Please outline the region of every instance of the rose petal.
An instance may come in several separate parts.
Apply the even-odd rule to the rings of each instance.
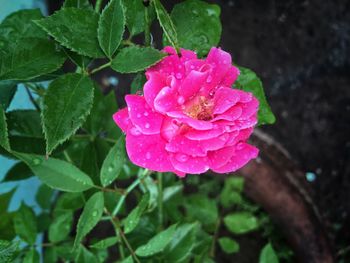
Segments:
[[[231,158],[234,155],[235,151],[235,147],[233,146],[228,146],[230,147],[226,147],[216,150],[217,151],[212,151],[208,153],[208,157],[210,161],[210,169],[215,169],[224,166]]]
[[[120,110],[113,115],[113,119],[114,121],[120,128],[124,133],[126,132],[130,121],[129,117],[128,110],[127,108],[124,108]]]
[[[148,79],[144,86],[143,93],[144,93],[144,97],[147,103],[150,107],[154,109],[154,100],[160,91],[165,85],[166,87],[166,80],[162,75],[157,72],[147,72],[146,75],[147,79]]]
[[[181,112],[175,111],[171,112],[167,112],[167,115],[170,117],[176,118],[177,120],[190,126],[198,130],[210,130],[213,126],[213,124],[207,121],[205,121],[194,119],[188,116]]]
[[[174,110],[178,107],[177,97],[177,93],[172,89],[170,87],[166,86],[161,90],[157,96],[154,101],[154,106],[157,111],[162,113],[166,113],[167,111]]]
[[[215,114],[219,114],[223,113],[227,110],[233,106],[238,102],[240,98],[239,93],[237,93],[237,90],[225,87],[220,87],[220,88],[216,90],[214,97],[214,106],[213,113]]]
[[[213,122],[214,122],[218,120],[224,120],[233,121],[241,117],[242,113],[242,107],[237,105],[230,108],[230,109],[221,114],[216,116],[215,118],[210,121]]]
[[[175,169],[184,173],[199,174],[206,172],[209,168],[208,162],[209,162],[208,158],[206,157],[195,157],[189,156],[185,154],[179,153],[171,155],[170,156],[170,160]]]
[[[254,96],[251,101],[248,102],[243,104],[243,102],[241,105],[242,109],[242,113],[239,119],[249,119],[252,115],[257,113],[259,105],[259,102]]]
[[[183,81],[178,90],[179,94],[185,99],[185,101],[192,97],[196,95],[199,90],[201,89],[202,85],[206,80],[208,73],[206,72],[201,72],[193,70],[192,70]]]

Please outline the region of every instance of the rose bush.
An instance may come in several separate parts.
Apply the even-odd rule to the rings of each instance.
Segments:
[[[114,114],[114,120],[126,134],[126,146],[129,157],[132,162],[142,167],[161,172],[174,172],[181,177],[187,173],[196,174],[203,173],[210,169],[215,172],[222,173],[232,172],[238,169],[257,156],[258,150],[246,142],[252,132],[257,120],[258,100],[249,92],[230,88],[240,74],[238,68],[233,66],[230,54],[218,48],[212,47],[206,59],[198,59],[193,51],[182,49],[180,57],[177,55],[175,49],[167,46],[163,51],[170,54],[160,62],[146,71],[147,81],[143,89],[144,95],[126,95],[127,107]]]

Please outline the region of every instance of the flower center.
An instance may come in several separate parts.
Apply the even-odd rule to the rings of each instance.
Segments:
[[[201,120],[205,120],[206,121],[212,119],[212,111],[213,105],[212,101],[203,96],[199,96],[201,97],[198,97],[190,104],[186,110],[185,109],[187,115],[195,119]]]

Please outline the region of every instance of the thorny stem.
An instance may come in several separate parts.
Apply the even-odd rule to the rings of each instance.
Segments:
[[[159,230],[162,230],[163,228],[163,175],[161,172],[157,172],[158,190],[158,214],[159,226]]]
[[[104,0],[96,0],[95,9],[96,12],[99,13],[101,9],[102,1]]]
[[[108,63],[101,65],[101,66],[90,71],[89,75],[91,75],[108,67],[111,66],[111,62],[109,61]]]

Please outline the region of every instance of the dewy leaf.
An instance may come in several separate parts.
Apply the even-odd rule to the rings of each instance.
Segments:
[[[145,245],[138,247],[135,254],[141,257],[146,257],[151,256],[164,250],[164,249],[169,243],[173,238],[175,233],[177,224],[174,224],[165,230],[159,233],[151,239]]]
[[[217,46],[220,40],[221,33],[222,29],[220,19],[220,6],[213,4],[209,4],[203,1],[195,0],[188,0],[175,5],[171,13],[171,18],[176,28],[179,45],[184,48],[196,51],[199,56],[203,56],[206,55],[212,46]],[[163,44],[167,46],[167,41]]]
[[[268,124],[273,124],[276,120],[274,115],[266,99],[262,83],[255,73],[251,70],[243,67],[239,67],[240,71],[240,75],[234,84],[234,87],[241,89],[245,91],[252,92],[255,97],[259,100],[258,123],[259,125]]]
[[[6,54],[2,56],[2,60],[0,64],[0,80],[28,80],[54,71],[61,67],[66,58],[62,51],[57,50],[54,42],[45,39],[31,38],[25,38],[18,41],[14,47],[9,50]]]
[[[1,106],[0,107],[0,146],[7,150],[10,150],[10,145],[8,137],[8,131],[7,126],[5,113]]]
[[[269,243],[265,245],[260,254],[259,261],[259,263],[279,263],[279,260],[271,244]]]
[[[235,234],[243,234],[252,231],[256,230],[259,226],[259,224],[257,218],[252,214],[248,212],[236,212],[238,213],[233,213],[228,215],[224,217],[224,222],[229,231],[230,231]]]
[[[7,109],[11,102],[17,90],[17,85],[15,82],[7,81],[0,81],[0,106],[5,110]]]
[[[102,215],[104,206],[104,197],[102,192],[98,192],[91,196],[90,198],[87,202],[79,219],[77,227],[77,234],[74,243],[74,248],[78,248],[79,243],[80,243],[85,236],[96,226],[100,219]]]
[[[0,240],[0,262],[7,263],[12,263],[13,261],[13,259],[18,249],[19,242],[12,242],[5,240]]]
[[[133,231],[138,224],[140,220],[142,214],[147,207],[150,197],[149,193],[146,193],[141,200],[137,207],[132,210],[125,219],[124,222],[124,229],[125,235]]]
[[[116,71],[122,73],[135,73],[143,70],[155,64],[159,61],[166,56],[166,54],[155,49],[150,47],[143,47],[131,46],[121,50],[112,61],[111,67]]]
[[[107,55],[110,59],[119,46],[123,36],[125,25],[125,19],[124,8],[122,4],[121,0],[111,0],[105,8],[102,13],[99,20],[98,27],[98,39],[101,47],[104,52]]]
[[[29,9],[27,10],[22,10],[12,13],[4,19],[0,25],[0,51],[7,51],[11,47],[17,43],[19,39],[24,38],[47,38],[47,34],[32,21],[34,20],[43,18],[40,9]]]
[[[224,252],[228,254],[237,253],[239,251],[240,247],[238,243],[234,240],[228,237],[221,237],[223,238],[219,238],[218,242],[221,248]]]
[[[105,249],[110,247],[114,245],[118,242],[118,238],[116,237],[108,237],[110,238],[106,238],[97,242],[90,246],[91,248],[100,249]]]
[[[101,170],[100,178],[102,186],[106,186],[112,183],[119,175],[122,169],[126,159],[125,152],[125,147],[124,138],[121,136],[115,145],[112,147],[104,161]]]
[[[52,15],[46,18],[34,21],[57,41],[62,45],[80,54],[96,58],[105,56],[100,48],[97,37],[97,32],[99,16],[94,10],[84,9],[72,8],[64,8],[56,12]]]
[[[16,213],[14,219],[14,225],[16,233],[18,236],[29,244],[32,245],[35,243],[37,234],[37,226],[36,217],[32,209],[23,203],[22,203],[19,209]]]
[[[73,221],[73,212],[71,211],[67,211],[64,213],[62,213],[55,217],[49,227],[48,236],[50,241],[54,243],[62,241],[66,239],[69,235]]]
[[[47,153],[51,153],[57,146],[69,138],[83,123],[86,117],[89,113],[93,103],[94,86],[90,78],[86,76],[74,73],[64,75],[51,83],[44,97],[43,106],[44,106],[42,114],[44,131],[47,143]]]
[[[160,0],[154,0],[153,2],[157,16],[159,22],[161,26],[166,37],[171,44],[171,45],[177,49],[178,49],[178,42],[176,29],[169,15],[164,7],[161,3]]]
[[[55,189],[68,192],[81,192],[91,188],[94,185],[89,176],[84,173],[76,167],[69,163],[64,161],[52,158],[47,159],[43,156],[26,154],[20,153],[15,153],[16,157],[17,157],[26,163],[31,169],[35,175],[39,177],[42,182]]]

